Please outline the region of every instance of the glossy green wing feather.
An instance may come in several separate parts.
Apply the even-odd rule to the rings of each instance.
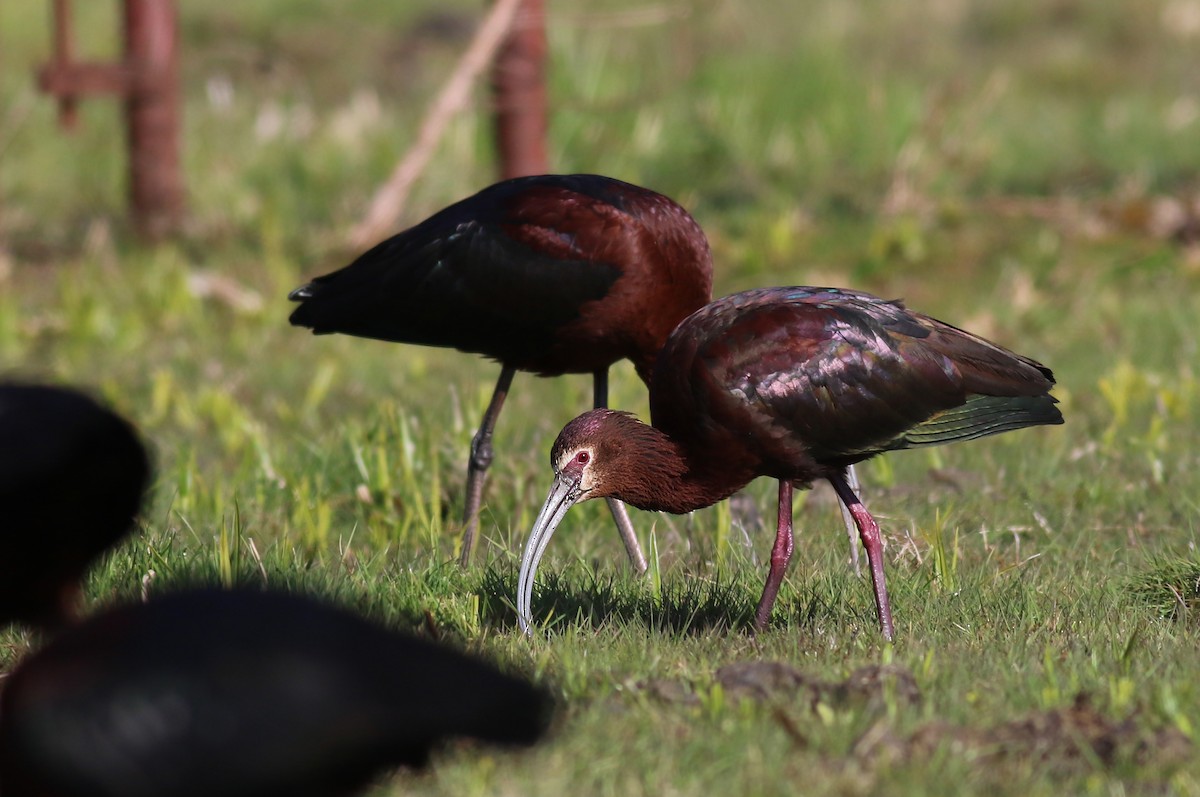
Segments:
[[[1056,406],[1057,401],[1051,396],[1032,396],[1004,397],[971,395],[964,405],[940,412],[904,433],[890,448],[899,449],[927,446],[974,439],[1031,426],[1058,424],[1063,422],[1061,413]]]

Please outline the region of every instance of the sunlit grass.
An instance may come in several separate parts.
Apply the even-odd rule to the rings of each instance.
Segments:
[[[1054,367],[1066,425],[864,463],[865,499],[883,526],[898,644],[880,642],[868,582],[851,574],[842,524],[827,491],[796,496],[797,549],[768,632],[748,633],[774,531],[775,485],[760,479],[734,502],[680,517],[633,512],[652,573],[634,579],[601,501],[573,508],[550,547],[534,594],[535,640],[519,635],[513,609],[518,553],[549,483],[547,449],[561,425],[590,404],[591,379],[517,377],[497,432],[475,567],[455,568],[467,448],[498,374],[498,366],[460,353],[309,334],[286,325],[289,289],[345,262],[344,234],[413,136],[422,109],[462,45],[479,6],[452,3],[446,27],[420,28],[432,6],[261,0],[236,7],[184,7],[189,227],[178,241],[145,249],[132,240],[124,218],[119,116],[111,101],[86,101],[79,133],[65,137],[28,77],[50,42],[44,8],[0,5],[0,359],[2,373],[89,385],[138,423],[154,449],[158,477],[139,532],[93,572],[85,594],[90,609],[198,582],[255,584],[317,592],[392,624],[484,652],[548,685],[562,700],[562,717],[551,741],[522,756],[452,748],[429,776],[402,774],[380,786],[380,794],[1043,794],[1200,793],[1196,756],[1156,758],[1127,746],[1111,761],[1063,752],[998,759],[956,741],[1013,722],[1069,710],[1083,694],[1101,715],[1146,732],[1174,729],[1193,738],[1200,716],[1196,678],[1197,536],[1200,531],[1200,337],[1200,257],[1186,225],[1200,187],[1195,50],[1200,14],[1188,1],[1080,3],[718,4],[596,7],[567,3],[550,8],[552,156],[558,169],[602,172],[655,187],[692,208],[714,243],[717,294],[765,284],[830,284],[863,287],[982,334]],[[716,674],[724,664],[775,659],[823,681],[841,681],[864,665],[896,665],[912,673],[920,699],[846,705],[782,691],[763,703],[732,695]],[[410,222],[489,182],[493,173],[485,102],[454,123],[411,199]],[[107,5],[77,4],[88,57],[107,57],[118,47]],[[610,403],[648,417],[645,391],[626,363],[613,370]],[[938,722],[957,729],[918,754],[901,745]],[[32,642],[15,630],[0,638],[0,657],[11,664]]]

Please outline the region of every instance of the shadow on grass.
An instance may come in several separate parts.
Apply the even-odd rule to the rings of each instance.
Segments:
[[[539,575],[532,600],[532,613],[535,624],[550,631],[565,624],[597,628],[610,623],[640,625],[658,634],[688,636],[716,632],[752,633],[753,617],[761,589],[755,572],[726,577],[677,576],[665,582],[657,595],[651,581],[603,574],[577,567],[558,572],[547,571]],[[835,579],[802,586],[798,592],[784,591],[776,605],[771,624],[811,629],[824,625],[848,622],[855,608],[841,581]],[[484,573],[478,587],[481,621],[486,625],[510,630],[517,625],[515,606],[516,574],[511,568],[490,568]]]
[[[754,607],[745,600],[745,585],[705,579],[687,579],[663,585],[661,594],[655,594],[650,583],[570,568],[563,572],[548,571],[540,575],[533,594],[532,611],[535,624],[549,629],[568,623],[596,628],[609,623],[637,623],[659,633],[678,635],[698,634],[714,630],[749,629]],[[515,606],[516,574],[511,568],[499,569],[492,567],[486,571],[479,586],[481,618],[485,624],[510,629],[517,625]]]
[[[93,597],[88,612],[139,601],[147,597],[201,588],[250,588],[301,594],[345,607],[388,627],[424,636],[468,638],[473,635],[474,614],[465,600],[460,607],[454,599],[471,594],[477,579],[451,562],[440,562],[432,559],[400,565],[384,556],[358,561],[352,566],[340,560],[329,562],[307,557],[288,546],[269,544],[255,549],[252,557],[240,543],[226,566],[204,546],[168,537],[135,540],[116,549],[89,574],[88,593]]]

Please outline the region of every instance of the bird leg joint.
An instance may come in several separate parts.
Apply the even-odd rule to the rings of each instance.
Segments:
[[[472,439],[470,458],[470,465],[473,470],[482,472],[489,468],[493,460],[493,453],[490,430],[487,434],[482,431]]]

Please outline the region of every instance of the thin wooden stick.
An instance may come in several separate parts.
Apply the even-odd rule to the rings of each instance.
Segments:
[[[522,0],[496,0],[455,69],[431,105],[422,123],[416,140],[398,164],[386,182],[377,190],[365,217],[350,233],[350,245],[358,249],[364,248],[385,237],[400,216],[412,185],[425,167],[450,120],[467,105],[472,84],[491,61],[512,25]]]

